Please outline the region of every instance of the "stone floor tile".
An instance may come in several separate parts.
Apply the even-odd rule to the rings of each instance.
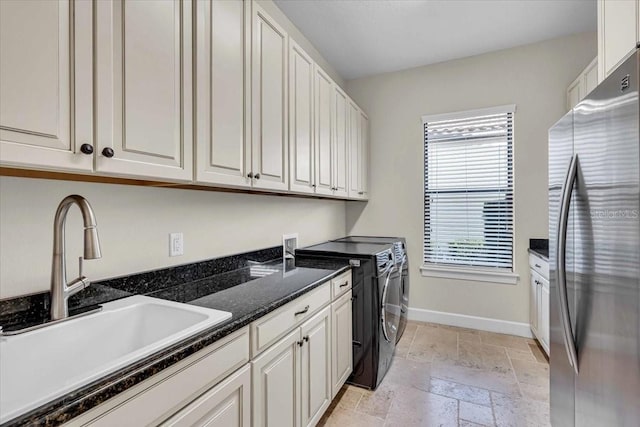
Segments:
[[[548,385],[540,386],[542,385],[534,385],[520,382],[519,384],[521,392],[523,397],[528,399],[533,400],[545,402],[549,403],[550,394],[550,390]]]
[[[529,350],[528,342],[527,339],[510,335],[493,333],[492,332],[480,331],[481,340],[483,343],[506,347],[511,348],[522,350]]]
[[[531,400],[523,398],[515,398],[499,393],[491,392],[492,403],[496,424],[499,427],[505,426],[512,427],[545,427],[550,426],[549,415],[549,405],[548,403]]]
[[[481,405],[491,406],[490,393],[488,390],[463,384],[457,383],[436,378],[432,378],[431,383],[430,392],[444,396]]]
[[[489,407],[463,401],[459,401],[459,418],[465,420],[474,422],[484,426],[494,426],[494,421],[492,409],[489,405]]]
[[[432,362],[431,371],[433,376],[439,378],[472,386],[499,392],[520,397],[520,392],[516,378],[512,371],[506,373],[498,372],[494,372],[486,369],[476,368],[461,365],[457,362],[439,362]]]
[[[541,363],[533,362],[529,362],[515,359],[511,361],[513,369],[519,382],[533,385],[549,387],[549,366]]]
[[[396,395],[396,386],[388,382],[384,382],[374,391],[365,391],[355,410],[384,420],[386,417],[390,407],[391,403]]]
[[[461,365],[476,368],[488,370],[494,372],[507,373],[511,373],[511,363],[507,355],[505,347],[486,344],[478,342],[459,342],[459,360]]]
[[[481,338],[479,332],[477,331],[470,332],[464,331],[460,331],[462,332],[458,332],[459,341],[481,342]]]
[[[479,424],[465,420],[460,419],[459,422],[459,427],[486,427]]]
[[[336,427],[380,427],[384,425],[384,421],[378,418],[352,410],[339,407],[336,407],[330,414],[322,418],[317,426]]]
[[[532,352],[527,350],[519,350],[511,348],[506,348],[507,355],[508,355],[511,360],[515,359],[533,362],[537,361],[536,360],[536,359]]]
[[[458,404],[457,400],[415,389],[408,388],[403,391],[401,396],[393,400],[386,421],[385,426],[394,427],[412,427],[416,426],[433,427],[437,426],[444,427],[458,427]]]
[[[344,385],[341,389],[337,394],[332,403],[335,402],[337,406],[338,406],[344,409],[355,409],[357,406],[365,391],[365,390],[354,386],[348,385]]]
[[[383,379],[381,384],[389,384],[413,387],[428,392],[430,387],[431,373],[431,364],[412,360],[398,358],[394,358],[391,367]]]
[[[544,363],[548,364],[548,359],[544,351],[539,345],[538,343],[528,343],[529,347],[537,362]]]

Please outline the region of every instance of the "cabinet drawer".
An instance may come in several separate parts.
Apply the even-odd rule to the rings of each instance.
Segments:
[[[251,326],[252,357],[254,357],[302,322],[307,319],[321,308],[330,302],[331,298],[330,282],[327,282],[314,290],[298,298],[275,311],[252,323]]]
[[[540,257],[533,254],[529,254],[529,262],[531,269],[535,271],[542,276],[545,280],[549,280],[549,266],[548,261],[543,259]]]
[[[246,329],[226,340],[216,348],[191,363],[184,368],[140,391],[121,404],[106,412],[88,424],[93,426],[136,425],[155,425],[177,412],[205,390],[245,364],[249,361],[249,337],[248,330]]]
[[[250,407],[251,365],[247,364],[183,409],[162,425],[164,427],[189,427],[197,425],[205,425],[209,427],[250,427]]]
[[[350,270],[331,280],[332,296],[332,300],[334,300],[343,294],[347,291],[351,289],[352,285],[352,279],[351,272]]]

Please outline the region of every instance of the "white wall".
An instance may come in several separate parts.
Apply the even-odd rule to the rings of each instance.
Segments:
[[[545,238],[548,233],[547,174],[547,131],[565,112],[565,90],[578,74],[596,55],[596,34],[589,33],[565,37],[530,45],[408,70],[347,81],[347,91],[369,115],[371,142],[371,201],[366,205],[349,202],[347,206],[347,232],[353,234],[400,235],[407,238],[411,267],[410,307],[518,322],[528,322],[528,269],[527,250],[529,238]],[[516,103],[515,125],[515,270],[520,276],[520,281],[516,286],[421,277],[419,269],[422,259],[423,209],[423,152],[422,115],[490,107]]]
[[[85,275],[93,280],[101,279],[268,247],[281,244],[282,234],[296,232],[300,234],[299,245],[307,245],[345,235],[345,202],[325,200],[188,190],[5,177],[0,177],[0,298],[9,297],[48,290],[50,282],[54,214],[58,203],[67,195],[77,193],[87,198],[95,211],[103,255],[102,259],[85,262]],[[82,253],[82,222],[78,209],[71,207],[67,224],[68,275],[71,279],[77,275],[77,259]],[[170,232],[184,232],[184,256],[169,257],[168,236]]]

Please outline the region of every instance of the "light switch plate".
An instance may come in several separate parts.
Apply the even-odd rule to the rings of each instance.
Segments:
[[[183,255],[184,251],[184,242],[183,233],[170,233],[169,238],[169,253],[170,257]]]

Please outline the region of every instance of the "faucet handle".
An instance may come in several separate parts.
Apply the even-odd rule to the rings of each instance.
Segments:
[[[81,255],[79,258],[79,277],[82,277],[83,275],[83,258]]]

